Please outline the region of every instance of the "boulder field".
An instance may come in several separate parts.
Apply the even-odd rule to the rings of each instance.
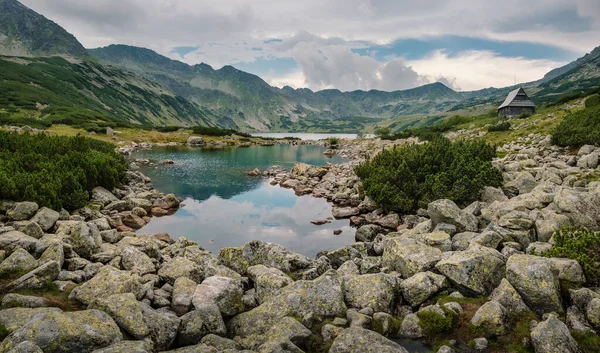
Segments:
[[[517,321],[526,319],[527,335],[519,344],[537,353],[582,353],[573,333],[594,336],[600,332],[600,289],[587,287],[583,269],[577,261],[543,256],[552,246],[554,232],[564,226],[583,226],[600,231],[600,183],[586,176],[598,173],[598,148],[586,146],[576,155],[550,144],[547,136],[531,135],[499,148],[508,155],[493,162],[504,173],[505,185],[501,189],[485,188],[476,202],[463,208],[448,200],[436,200],[413,215],[399,215],[381,210],[361,193],[360,180],[354,175],[353,166],[366,156],[407,141],[385,142],[374,140],[352,144],[337,152],[358,158],[345,164],[320,167],[297,164],[289,173],[280,171],[266,174],[283,187],[291,187],[298,193],[328,198],[334,205],[333,215],[357,225],[356,242],[340,249],[321,251],[314,260],[274,244],[255,241],[214,254],[204,250],[201,245],[182,237],[174,240],[167,234],[144,235],[132,232],[145,224],[151,215],[165,215],[180,206],[175,195],[165,195],[151,188],[150,180],[137,171],[128,172],[128,183],[118,190],[93,189],[91,205],[71,213],[41,208],[30,202],[1,202],[0,236],[0,353],[35,352],[93,352],[98,353],[143,352],[409,352],[399,344],[397,338],[431,340],[431,319],[456,325],[461,320],[477,334],[469,343],[452,337],[437,352],[486,352],[489,341],[512,334]]]

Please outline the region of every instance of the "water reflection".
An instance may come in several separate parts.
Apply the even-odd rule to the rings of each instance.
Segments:
[[[297,197],[292,190],[271,186],[266,179],[248,177],[245,173],[255,167],[265,168],[276,163],[289,168],[297,161],[320,165],[328,161],[342,162],[342,158],[327,159],[323,154],[324,148],[316,146],[284,146],[240,148],[215,151],[183,148],[167,148],[147,151],[134,155],[135,158],[147,158],[157,160],[172,159],[176,164],[143,169],[144,173],[151,177],[155,186],[163,192],[172,192],[186,199],[182,208],[170,217],[156,218],[138,232],[147,233],[167,232],[175,237],[184,236],[196,241],[207,250],[217,252],[221,247],[239,246],[256,239],[280,244],[285,247],[312,257],[319,251],[339,248],[353,242],[354,232],[347,221],[337,221],[321,226],[315,226],[309,221],[331,217],[331,206],[324,200],[309,196]],[[343,233],[337,236],[332,233],[337,229],[342,229]]]

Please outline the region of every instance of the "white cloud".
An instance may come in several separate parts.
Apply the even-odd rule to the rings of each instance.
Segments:
[[[551,69],[566,64],[549,60],[535,60],[516,57],[503,57],[491,51],[468,51],[462,52],[455,56],[450,56],[442,50],[432,53],[423,59],[408,62],[417,72],[431,79],[441,76],[450,78],[455,85],[466,91],[495,86],[500,87],[513,85],[516,77],[516,82],[526,82],[538,80]]]
[[[522,0],[506,0],[502,2],[474,0],[424,0],[420,1],[398,0],[278,0],[126,0],[101,0],[91,1],[69,0],[22,0],[24,4],[52,19],[72,33],[88,48],[118,43],[147,47],[167,56],[177,46],[200,46],[199,50],[184,57],[188,63],[206,62],[218,68],[226,64],[293,56],[298,61],[303,77],[298,73],[266,78],[272,82],[288,81],[296,85],[303,81],[312,88],[333,87],[344,89],[397,89],[436,79],[449,82],[456,76],[456,84],[463,89],[488,85],[500,86],[511,80],[496,74],[497,80],[489,81],[493,76],[489,72],[516,72],[520,81],[543,76],[542,68],[552,68],[555,63],[514,58],[502,60],[497,56],[481,56],[463,54],[457,57],[448,57],[438,53],[420,61],[407,63],[398,58],[389,58],[382,62],[353,53],[350,49],[365,47],[373,43],[386,44],[398,39],[454,35],[504,41],[526,41],[557,46],[582,54],[600,44],[600,0],[529,0],[525,7]],[[494,65],[510,65],[514,66],[489,68],[490,63],[473,62],[477,57],[492,61]],[[282,43],[263,44],[269,38],[284,38]],[[470,65],[475,65],[478,70],[465,70]]]

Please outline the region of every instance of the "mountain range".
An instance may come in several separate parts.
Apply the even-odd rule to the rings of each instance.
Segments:
[[[228,66],[216,70],[207,64],[190,65],[168,58],[148,49],[124,45],[116,45],[86,50],[75,37],[58,25],[15,0],[0,0],[0,94],[0,112],[45,119],[52,122],[69,121],[100,122],[104,124],[129,124],[194,126],[199,125],[232,128],[248,131],[334,131],[357,132],[388,118],[405,122],[398,127],[422,126],[449,115],[482,113],[496,107],[513,87],[493,88],[470,92],[457,92],[439,82],[407,90],[388,92],[378,90],[345,92],[333,89],[314,92],[308,89],[279,88],[271,86],[259,77]],[[590,53],[574,62],[550,72],[539,81],[522,84],[535,102],[544,103],[554,101],[564,94],[585,91],[598,86],[600,79],[600,46]]]

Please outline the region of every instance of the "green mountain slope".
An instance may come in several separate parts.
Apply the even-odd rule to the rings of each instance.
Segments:
[[[183,125],[192,126],[201,125],[214,126],[217,118],[199,107],[153,82],[114,67],[107,67],[91,61],[73,63],[61,58],[32,58],[0,57],[0,113],[16,116],[33,117],[43,123],[67,123],[71,125],[93,124],[102,125],[122,125],[135,124],[158,125]]]
[[[87,52],[83,46],[77,41],[75,37],[63,29],[63,28],[15,0],[0,0],[0,53],[6,55],[29,56],[54,56],[56,55],[80,58],[88,56]]]

